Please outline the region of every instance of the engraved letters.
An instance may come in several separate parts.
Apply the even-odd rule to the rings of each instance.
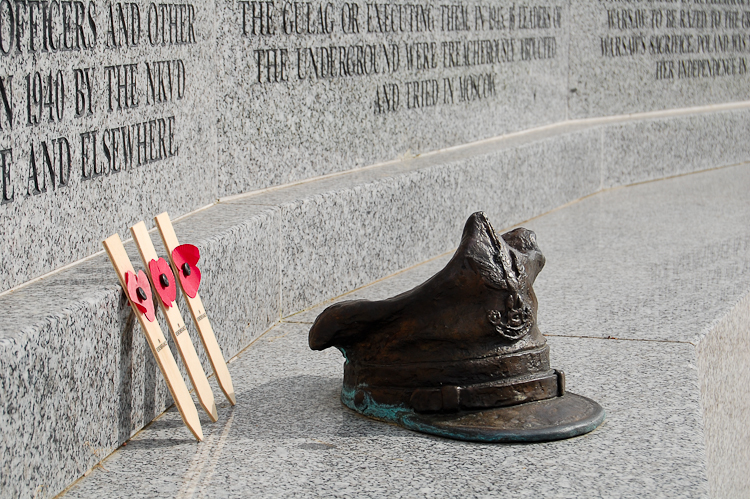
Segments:
[[[12,68],[20,60],[32,62],[28,68],[7,74],[0,68],[0,172],[1,204],[15,203],[33,196],[48,195],[70,185],[169,160],[179,155],[179,120],[175,111],[190,89],[190,61],[181,56],[166,58],[153,48],[188,46],[196,43],[200,34],[195,26],[199,7],[190,3],[123,2],[105,0],[77,1],[46,0],[0,0],[0,62]],[[91,56],[96,48],[104,51],[106,64],[80,63],[69,66],[65,63],[51,63],[47,56],[61,52],[76,52],[79,61]],[[307,23],[307,10],[298,6],[293,29],[301,30],[295,23]],[[31,140],[11,141],[17,130],[33,132]],[[106,125],[98,125],[106,117]]]
[[[334,4],[326,1],[296,2],[284,0],[238,0],[237,23],[243,37],[249,38],[251,50],[245,53],[254,68],[252,79],[259,85],[296,85],[303,81],[315,82],[320,80],[361,79],[372,81],[373,97],[371,107],[375,115],[450,105],[465,105],[497,96],[497,67],[505,64],[538,63],[558,57],[557,30],[563,27],[563,7],[559,5],[531,4],[405,3],[347,2]],[[465,72],[473,67],[485,67],[484,71]],[[463,36],[470,32],[478,32],[479,36]],[[305,43],[301,37],[314,40]]]
[[[201,12],[201,4],[103,0],[0,0],[0,60],[14,62],[32,53],[37,58],[60,52],[76,52],[74,64],[52,64],[43,58],[26,68],[0,73],[0,157],[3,205],[33,196],[50,195],[61,188],[171,161],[180,154],[180,108],[191,91],[191,46],[205,35],[197,29],[199,17],[214,14]],[[362,89],[367,98],[354,101],[372,116],[421,112],[445,106],[481,106],[480,102],[498,98],[499,76],[505,65],[531,64],[542,67],[557,58],[565,5],[554,0],[530,3],[361,1],[228,0],[234,16],[226,28],[240,36],[242,69],[255,86],[299,87],[303,85],[333,88],[350,84]],[[745,70],[740,64],[704,64],[698,59],[681,70],[696,77],[704,74]],[[621,9],[612,13],[610,23],[621,31],[647,22],[646,13],[634,14]],[[672,22],[693,25],[713,22],[711,17],[691,13],[670,18]],[[6,138],[19,129],[34,131],[33,140],[11,144]],[[612,42],[608,52],[615,53],[622,44]],[[672,49],[674,41],[654,40]],[[708,43],[695,38],[688,46]],[[724,40],[709,43],[740,43]],[[106,55],[94,61],[93,54]]]
[[[746,32],[750,25],[750,12],[737,10],[728,3],[709,7],[710,3],[696,0],[693,7],[687,2],[678,3],[658,2],[638,8],[611,7],[604,10],[606,33],[599,36],[600,54],[606,58],[653,58],[653,79],[658,81],[664,80],[735,77],[747,74],[750,37]]]

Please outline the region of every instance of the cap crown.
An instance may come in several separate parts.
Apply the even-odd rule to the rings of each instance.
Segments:
[[[310,332],[309,341],[311,349],[318,350],[334,346],[342,350],[350,362],[406,363],[469,360],[543,346],[546,342],[536,326],[537,301],[531,285],[544,264],[544,257],[536,245],[534,233],[522,228],[504,234],[502,238],[498,237],[482,212],[472,215],[466,223],[461,243],[454,256],[444,269],[423,284],[403,294],[381,301],[358,300],[338,303],[326,309],[317,319]]]
[[[381,301],[358,300],[338,303],[326,309],[316,320],[309,333],[310,348],[317,350],[335,346],[345,355],[343,401],[358,411],[365,405],[405,406],[420,411],[436,411],[509,405],[556,396],[558,389],[557,374],[549,368],[548,346],[536,323],[537,300],[531,287],[545,260],[536,243],[534,233],[522,228],[498,236],[482,212],[472,215],[466,223],[460,246],[447,266],[426,282],[403,294]]]

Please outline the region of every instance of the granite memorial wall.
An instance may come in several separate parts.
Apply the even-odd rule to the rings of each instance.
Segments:
[[[176,217],[226,197],[568,120],[746,100],[750,43],[750,8],[742,0],[636,1],[397,3],[344,2],[240,1],[184,3],[4,0],[0,2],[0,164],[2,171],[0,292],[98,251],[100,239],[165,209]]]
[[[0,2],[0,162],[2,166],[1,251],[0,291],[100,250],[102,238],[115,231],[122,232],[136,221],[161,209],[183,214],[215,200],[214,190],[202,187],[215,184],[215,130],[213,106],[213,6],[210,2],[193,4],[122,3],[97,1],[7,1]]]
[[[566,119],[566,102],[568,23],[568,2],[517,3],[513,2],[436,3],[300,2],[243,1],[220,4],[222,20],[217,34],[218,46],[225,59],[220,71],[218,108],[219,126],[219,195],[234,194],[451,146]]]
[[[676,108],[681,108],[748,100],[748,69],[750,61],[750,3],[743,0],[654,0],[650,1],[605,1],[580,3],[575,15],[575,26],[571,28],[569,98],[569,114],[571,118],[581,118]]]

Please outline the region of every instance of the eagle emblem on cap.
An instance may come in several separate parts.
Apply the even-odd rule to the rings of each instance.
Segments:
[[[488,311],[488,320],[494,326],[498,334],[509,340],[516,340],[522,338],[530,332],[532,324],[532,315],[530,306],[526,304],[520,295],[511,292],[506,301],[506,310],[492,310]]]

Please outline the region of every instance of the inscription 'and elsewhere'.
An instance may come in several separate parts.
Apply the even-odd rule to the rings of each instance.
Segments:
[[[190,90],[191,62],[183,57],[128,57],[130,48],[153,49],[188,47],[199,42],[197,22],[201,10],[193,3],[122,2],[41,0],[0,0],[0,61],[11,61],[32,56],[36,66],[0,75],[0,138],[22,129],[35,130],[30,141],[14,150],[12,144],[0,142],[1,204],[65,189],[74,182],[86,182],[178,157],[179,116],[174,111]],[[543,63],[558,58],[558,32],[563,26],[563,6],[542,4],[440,3],[313,2],[239,0],[233,4],[237,33],[252,45],[244,55],[249,75],[257,85],[285,85],[346,79],[372,80],[370,98],[361,102],[377,115],[443,106],[463,105],[495,99],[504,88],[499,78],[504,65]],[[44,55],[72,52],[80,62],[96,51],[107,55],[107,62],[48,68]],[[147,110],[147,119],[128,118],[133,112]],[[706,71],[696,64],[695,74]]]
[[[36,130],[21,152],[9,145],[0,143],[1,193],[0,204],[12,203],[20,197],[36,196],[68,187],[72,180],[86,181],[169,159],[178,155],[177,133],[178,121],[170,106],[180,102],[188,92],[189,64],[180,57],[167,60],[127,60],[123,49],[133,47],[191,46],[197,43],[196,17],[199,9],[191,3],[144,3],[42,0],[34,1],[0,0],[0,62],[9,62],[32,55],[41,68],[45,55],[61,52],[86,53],[102,47],[112,64],[51,70],[34,69],[22,74],[0,74],[0,131],[10,138],[10,132],[26,129]],[[110,116],[108,122],[120,122],[116,126],[104,128],[87,127],[97,116]],[[49,131],[67,123],[83,130],[73,135],[59,135]],[[128,120],[127,113],[138,109],[147,109],[152,118],[142,121]]]

